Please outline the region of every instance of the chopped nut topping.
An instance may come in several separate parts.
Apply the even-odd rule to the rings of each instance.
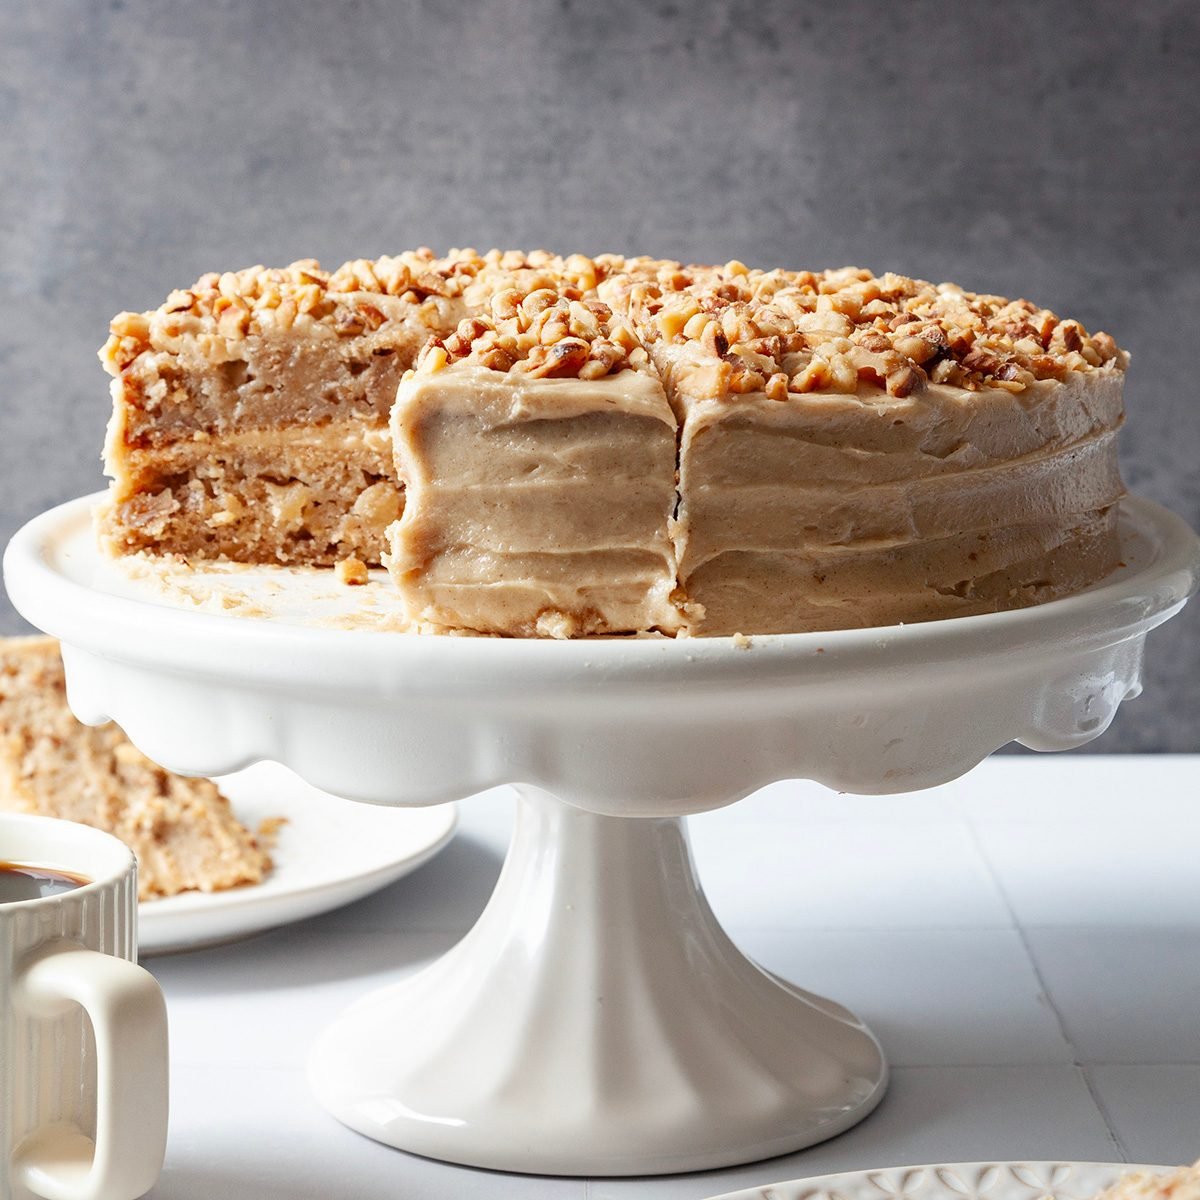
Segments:
[[[502,372],[514,371],[535,378],[575,378],[594,381],[627,369],[643,369],[649,359],[629,321],[614,314],[607,304],[594,299],[581,300],[579,290],[568,284],[558,290],[542,286],[523,294],[517,287],[506,287],[494,292],[484,313],[463,319],[448,338],[430,338],[416,360],[415,371],[431,375],[458,361]]]
[[[394,321],[412,319],[427,340],[415,368],[432,373],[463,360],[498,372],[519,371],[535,377],[595,379],[649,364],[647,349],[679,359],[676,376],[694,395],[719,396],[764,391],[773,399],[811,391],[855,392],[866,385],[903,398],[931,384],[1023,391],[1037,380],[1063,380],[1072,371],[1124,370],[1129,358],[1107,333],[1089,334],[1082,326],[1023,300],[1012,301],[888,273],[877,277],[856,267],[822,272],[752,269],[737,261],[715,267],[645,257],[557,255],[546,252],[452,250],[443,259],[425,247],[389,258],[351,260],[330,274],[314,260],[202,276],[192,288],[173,291],[155,313],[119,313],[100,356],[110,374],[123,375],[143,352],[175,353],[188,336],[218,362],[238,357],[237,341],[264,332],[318,326],[341,338],[367,337]]]
[[[510,283],[521,287],[524,294],[536,288],[574,287],[576,299],[595,288],[607,268],[579,255],[564,260],[545,251],[479,253],[472,249],[456,250],[439,259],[427,247],[376,260],[356,259],[328,273],[314,260],[300,260],[283,269],[256,266],[237,271],[205,274],[190,289],[174,291],[157,311],[143,314],[123,313],[113,320],[110,338],[99,354],[109,374],[120,375],[143,351],[175,351],[182,336],[217,336],[230,343],[267,330],[287,330],[300,323],[328,326],[340,337],[355,337],[378,329],[390,320],[410,316],[437,334],[445,331],[468,310],[485,306],[492,293]]]
[[[757,390],[768,378],[773,399],[780,395],[779,375],[787,376],[787,392],[829,391],[855,393],[863,384],[884,388],[891,395],[904,398],[931,382],[974,390],[991,386],[1020,392],[1039,379],[1063,379],[1070,370],[1125,369],[1127,356],[1106,333],[1089,335],[1078,322],[1065,320],[1026,301],[965,292],[951,284],[936,285],[889,273],[877,278],[855,267],[823,272],[755,271],[735,262],[722,267],[685,267],[646,260],[615,265],[598,290],[655,345],[675,348],[686,388],[700,397]]]

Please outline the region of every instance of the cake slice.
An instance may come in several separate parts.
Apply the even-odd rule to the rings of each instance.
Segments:
[[[228,802],[210,780],[178,777],[155,765],[133,746],[115,724],[89,728],[76,721],[67,704],[63,669],[57,642],[44,636],[0,640],[0,809],[77,821],[112,833],[134,850],[139,862],[139,897],[144,900],[194,890],[210,892],[261,882],[272,866],[268,853],[236,819]]]
[[[858,270],[821,273],[755,273],[735,264],[671,289],[644,279],[626,291],[626,305],[660,368],[680,426],[677,549],[680,589],[692,604],[687,628],[701,634],[789,632],[917,621],[1025,606],[1069,593],[1101,577],[1117,563],[1115,503],[1123,493],[1116,457],[1125,358],[1106,335],[1088,339],[1080,327],[1030,305]]]
[[[1123,1176],[1111,1187],[1097,1196],[1094,1200],[1200,1200],[1200,1163],[1159,1173],[1131,1172]]]
[[[675,504],[676,421],[657,376],[627,322],[614,317],[607,305],[568,286],[562,289],[502,290],[492,296],[486,314],[464,320],[452,337],[432,341],[399,388],[391,426],[398,473],[407,494],[403,516],[391,529],[389,566],[410,619],[421,627],[514,635],[563,637],[678,629],[682,617],[675,600],[675,558],[670,526]]]
[[[424,249],[392,257],[348,262],[330,274],[310,259],[279,269],[255,268],[203,276],[192,288],[173,292],[155,312],[119,314],[100,357],[112,380],[113,410],[105,451],[106,470],[113,480],[99,523],[102,542],[115,554],[146,550],[202,559],[329,565],[349,557],[378,565],[384,546],[384,533],[401,509],[387,427],[399,380],[432,334],[448,334],[497,289],[516,284],[529,291],[559,281],[595,287],[595,265],[581,255],[563,259],[545,252],[453,251],[443,259]]]

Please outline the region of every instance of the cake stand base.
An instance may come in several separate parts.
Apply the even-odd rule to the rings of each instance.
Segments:
[[[413,978],[369,995],[352,1006],[321,1037],[310,1060],[310,1077],[318,1099],[345,1124],[381,1142],[438,1159],[503,1170],[564,1175],[636,1175],[709,1169],[790,1152],[831,1137],[863,1119],[881,1099],[888,1075],[883,1056],[872,1034],[847,1009],[772,977],[740,953],[720,928],[699,887],[681,818],[613,818],[575,808],[536,788],[521,787],[515,837],[493,896],[477,924],[451,952]]]

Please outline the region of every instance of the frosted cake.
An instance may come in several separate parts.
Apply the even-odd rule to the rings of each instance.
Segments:
[[[1116,504],[1123,492],[1115,458],[1127,357],[1110,338],[1031,304],[866,270],[766,271],[606,256],[418,251],[323,273],[315,263],[206,276],[152,313],[119,315],[101,357],[115,380],[106,461],[113,483],[99,526],[108,549],[252,562],[389,565],[414,629],[528,636],[769,633],[891,624],[1023,607],[1070,593],[1101,578],[1117,564]]]

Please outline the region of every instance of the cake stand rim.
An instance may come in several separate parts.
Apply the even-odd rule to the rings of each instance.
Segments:
[[[1026,608],[898,625],[826,631],[694,638],[624,637],[565,640],[415,635],[391,630],[318,628],[287,621],[215,614],[123,595],[84,584],[55,565],[54,551],[105,494],[94,493],[62,503],[31,519],[14,534],[3,555],[3,576],[13,606],[32,624],[64,642],[108,659],[209,676],[250,675],[258,682],[320,679],[321,686],[361,688],[384,676],[425,694],[461,691],[464,679],[449,667],[470,670],[472,688],[510,689],[518,670],[521,686],[554,686],[601,673],[606,687],[656,678],[659,682],[785,678],[824,683],[847,668],[948,660],[1060,642],[1063,636],[1109,646],[1151,629],[1177,611],[1200,586],[1200,538],[1178,514],[1146,498],[1129,494],[1120,503],[1131,544],[1151,543],[1150,559],[1130,570],[1120,568],[1087,590]]]

